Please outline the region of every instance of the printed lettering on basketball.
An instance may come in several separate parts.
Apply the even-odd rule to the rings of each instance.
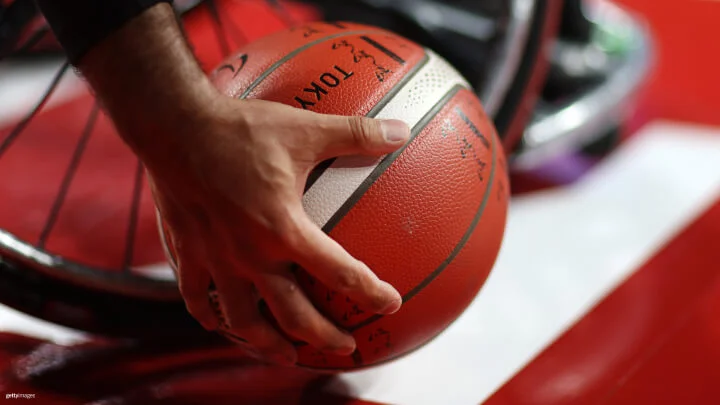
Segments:
[[[339,72],[343,75],[343,80],[346,80],[354,75],[354,73],[352,72],[347,72],[341,68],[337,66],[334,66],[334,69]]]
[[[468,140],[466,136],[461,135],[450,119],[445,119],[445,120],[441,129],[441,136],[444,138],[452,137],[460,147],[460,154],[463,159],[472,159],[475,163],[477,167],[476,172],[481,183],[485,182],[485,172],[487,167],[487,163],[478,157],[478,155],[474,145]]]
[[[312,81],[309,86],[303,89],[303,96],[296,96],[295,101],[302,108],[306,110],[310,110],[319,102],[323,100],[325,96],[329,95],[329,90],[336,88],[343,82],[354,76],[354,72],[349,72],[337,66],[333,66],[334,72],[327,72],[320,75],[318,81]]]
[[[303,26],[296,27],[290,28],[291,32],[301,31],[304,38],[309,38],[315,35],[324,33],[323,32],[323,31],[317,28],[312,26],[305,25]]]
[[[324,73],[320,78],[321,81],[327,86],[332,88],[337,87],[340,83],[340,79],[339,79],[332,74],[330,73]]]
[[[326,294],[326,301],[328,302],[332,302],[335,297],[336,293],[336,291],[330,290],[328,290]]]
[[[343,321],[348,322],[352,320],[357,318],[359,316],[365,314],[365,310],[364,312],[357,304],[353,303],[352,302],[352,307],[347,311],[343,313],[342,318]]]
[[[368,338],[368,342],[373,345],[373,354],[378,355],[382,353],[387,353],[392,352],[393,345],[392,342],[392,334],[388,330],[381,328],[377,328],[370,334]]]
[[[298,108],[320,112],[330,110],[337,114],[400,119],[411,124],[414,136],[408,147],[366,166],[342,157],[322,161],[308,175],[302,202],[310,217],[342,247],[367,263],[402,292],[403,308],[391,316],[375,313],[293,264],[290,269],[302,290],[319,313],[354,337],[357,349],[347,357],[324,352],[303,339],[292,339],[298,355],[297,366],[331,370],[351,370],[387,362],[413,351],[446,328],[459,316],[486,280],[502,240],[510,188],[503,151],[489,118],[485,116],[480,102],[458,72],[439,55],[381,28],[325,23],[313,23],[259,40],[248,49],[275,49],[279,51],[244,54],[240,50],[222,63],[216,83],[220,91],[234,94],[244,88],[241,98],[270,99]],[[258,303],[263,316],[273,315],[265,300]],[[229,330],[227,315],[220,313],[218,317],[224,331]],[[213,310],[220,312],[222,306],[215,296]],[[225,334],[228,339],[243,343],[240,338]],[[429,86],[419,90],[415,83]],[[454,219],[438,223],[438,218]]]
[[[456,107],[455,111],[466,124],[476,137],[479,139],[486,149],[490,150],[490,144],[488,140],[468,117],[460,107]]]
[[[310,83],[310,88],[306,88],[305,87],[304,92],[314,95],[316,101],[321,101],[322,99],[322,94],[327,95],[328,91],[324,88],[318,84],[314,82]]]
[[[362,49],[357,48],[356,46],[346,40],[340,40],[332,44],[332,50],[347,49],[352,54],[354,63],[361,63],[362,61],[369,60],[375,67],[375,73],[376,77],[379,82],[384,82],[388,74],[394,72],[380,64],[379,64],[376,57]]]
[[[219,74],[222,70],[228,70],[233,73],[233,78],[235,78],[243,69],[247,63],[248,59],[248,54],[242,54],[237,57],[235,62],[222,65],[222,66],[218,67],[214,73],[215,76]]]

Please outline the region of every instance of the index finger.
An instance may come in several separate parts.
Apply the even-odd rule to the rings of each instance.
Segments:
[[[398,311],[402,303],[402,298],[398,291],[388,283],[379,279],[369,267],[349,254],[343,247],[326,234],[303,213],[295,219],[295,226],[291,232],[285,236],[288,247],[293,255],[293,260],[308,272],[328,287],[345,295],[364,308],[379,314],[391,314]]]

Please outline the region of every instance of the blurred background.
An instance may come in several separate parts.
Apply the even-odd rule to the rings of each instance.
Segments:
[[[512,168],[513,201],[503,251],[486,286],[466,313],[435,341],[407,358],[368,371],[321,377],[299,370],[282,370],[258,364],[222,341],[206,334],[186,315],[157,239],[152,202],[139,163],[124,146],[82,82],[70,68],[31,0],[2,0],[0,10],[0,310],[0,393],[35,393],[42,403],[83,404],[305,403],[518,404],[714,404],[720,402],[720,188],[720,54],[718,44],[719,1],[597,0],[308,0],[289,2],[254,0],[178,1],[174,2],[202,67],[208,72],[233,50],[268,33],[318,20],[349,20],[386,27],[437,51],[457,67],[474,86],[502,137]]]

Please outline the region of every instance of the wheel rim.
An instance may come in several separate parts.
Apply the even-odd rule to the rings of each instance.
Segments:
[[[2,285],[8,294],[1,294],[5,303],[23,311],[51,321],[94,332],[126,336],[163,334],[169,331],[198,329],[186,312],[170,269],[163,260],[150,261],[137,266],[125,260],[123,265],[102,267],[71,258],[61,251],[46,248],[45,243],[32,243],[33,239],[11,229],[1,229],[0,234],[0,275],[7,283]],[[147,198],[149,191],[145,182],[143,169],[133,155],[129,155],[127,174],[132,196],[129,211],[129,222],[125,224],[125,232],[131,235],[141,213],[151,210],[154,216],[154,208]],[[492,108],[501,110],[503,93],[509,91],[513,72],[519,70],[520,62],[510,57],[508,61],[496,63],[486,81],[497,85],[485,88],[485,97],[493,103]],[[526,42],[530,36],[526,23],[527,12],[535,10],[536,1],[516,0],[511,4],[521,13],[514,16],[509,23],[511,35],[505,38],[502,47],[508,53],[512,47]],[[91,100],[86,107],[81,127],[89,134],[96,132],[100,114],[95,102]],[[194,10],[187,15],[190,20],[203,11],[195,2],[186,2],[188,9]],[[83,153],[85,146],[80,147],[81,139],[91,137],[82,135],[67,156]],[[0,132],[0,143],[6,143],[5,150],[12,146],[7,133]],[[130,241],[120,250],[132,252],[135,241]],[[217,0],[215,6],[228,6],[232,1]],[[39,240],[47,229],[54,230],[45,224],[39,232]],[[62,206],[64,197],[55,197],[55,205]],[[68,67],[64,64],[59,73],[59,77],[63,76]],[[58,182],[74,181],[71,175]],[[165,314],[159,319],[154,316],[154,312]],[[155,257],[163,254],[159,245]],[[209,18],[219,18],[210,12]],[[153,231],[157,237],[153,218]],[[37,109],[42,110],[42,101]]]
[[[68,253],[68,249],[52,245],[48,240],[53,238],[69,203],[73,191],[66,191],[78,181],[75,172],[89,153],[86,148],[98,138],[99,120],[108,120],[99,110],[96,102],[88,95],[64,104],[88,102],[75,110],[81,110],[76,121],[79,138],[68,144],[67,153],[57,152],[71,158],[54,170],[45,170],[44,174],[56,171],[65,171],[56,183],[49,185],[57,195],[50,196],[43,224],[38,223],[31,232],[14,222],[14,217],[27,217],[25,201],[21,198],[6,202],[13,212],[4,212],[0,219],[0,272],[17,281],[22,279],[28,289],[50,287],[68,290],[64,295],[69,303],[80,295],[79,291],[88,291],[87,309],[91,309],[98,293],[124,300],[142,300],[149,302],[180,304],[179,311],[183,306],[172,271],[166,264],[155,226],[154,207],[145,179],[145,172],[137,159],[123,146],[113,149],[111,154],[125,156],[127,170],[123,173],[127,183],[133,183],[129,188],[127,221],[120,225],[127,230],[118,232],[121,246],[118,250],[124,251],[130,259],[116,265],[98,265]],[[43,158],[43,153],[30,149],[29,162],[23,162],[18,156],[26,138],[36,136],[45,129],[37,129],[45,114],[50,114],[55,110],[45,108],[61,80],[69,74],[69,64],[63,63],[47,91],[32,111],[19,119],[19,123],[0,130],[0,165],[12,165],[13,156],[21,169]],[[135,235],[140,221],[138,212],[144,212],[145,224],[152,222],[152,235],[155,245],[152,260],[132,261],[134,250],[137,246]],[[199,7],[196,1],[178,2],[187,12],[185,22],[194,25],[196,31],[204,29],[197,23],[215,18],[210,7],[231,7],[233,2],[220,0],[216,2],[206,1],[207,8]],[[11,177],[1,181],[7,195],[14,196],[21,193],[12,191],[45,180],[40,176],[26,174],[13,184]],[[23,291],[13,291],[15,299],[3,294],[3,300],[22,311]],[[78,232],[78,238],[87,244],[98,236],[97,232],[93,235],[90,227]],[[226,39],[224,41],[238,47],[243,38]],[[64,322],[53,315],[47,315],[55,320],[79,326],[73,321]],[[51,138],[41,135],[39,145]],[[228,16],[217,25],[230,23]],[[206,64],[213,65],[219,62],[206,60]],[[39,316],[37,309],[28,309],[33,313]],[[274,21],[279,30],[282,23]],[[152,219],[148,219],[148,212],[152,213]],[[106,135],[112,132],[105,128]]]
[[[623,10],[606,1],[591,2],[592,7],[588,8],[588,17],[598,30],[611,29],[615,26],[621,26],[625,34],[620,41],[624,45],[611,56],[613,66],[607,73],[603,82],[578,96],[557,105],[538,108],[530,124],[525,130],[520,148],[512,158],[512,163],[515,168],[523,170],[532,170],[562,155],[576,151],[595,141],[614,125],[622,123],[632,110],[633,97],[641,87],[651,69],[653,59],[651,38],[646,27],[639,23]],[[569,46],[560,41],[557,46]],[[590,47],[598,44],[593,42]]]
[[[528,39],[531,33],[531,24],[537,5],[535,0],[513,0],[510,6],[510,20],[508,26],[508,31],[501,47],[500,56],[492,67],[491,72],[481,92],[481,98],[484,107],[489,115],[495,117],[498,113],[520,67]]]

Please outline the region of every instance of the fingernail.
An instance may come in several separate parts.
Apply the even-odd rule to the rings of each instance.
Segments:
[[[401,308],[402,304],[402,298],[399,293],[393,286],[388,283],[383,281],[383,283],[388,291],[388,295],[394,295],[393,299],[380,311],[381,314],[385,314],[387,315],[395,313]]]
[[[350,355],[356,350],[356,346],[352,345],[354,346],[349,347],[331,348],[325,350],[323,350],[329,354],[340,356],[346,356]]]
[[[384,308],[380,311],[380,313],[386,315],[390,315],[395,313],[399,311],[402,305],[402,300],[400,299],[396,299],[398,300],[394,300]]]
[[[404,143],[408,141],[410,137],[410,130],[407,124],[402,121],[396,120],[382,120],[381,123],[381,129],[385,138],[387,142],[395,144],[396,143]]]
[[[342,333],[346,336],[347,340],[342,346],[331,347],[327,347],[321,351],[333,355],[344,356],[351,355],[355,351],[357,346],[354,336],[347,331],[341,330]]]

